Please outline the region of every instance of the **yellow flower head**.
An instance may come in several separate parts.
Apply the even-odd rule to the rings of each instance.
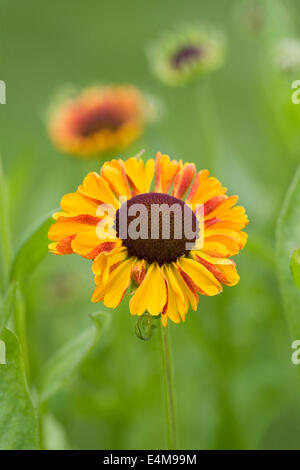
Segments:
[[[239,280],[235,263],[230,258],[245,246],[247,235],[241,230],[249,223],[244,208],[236,205],[238,196],[227,196],[227,191],[216,178],[210,176],[207,170],[196,172],[195,164],[172,160],[168,156],[157,152],[156,161],[149,159],[145,164],[141,159],[134,157],[127,160],[113,160],[104,164],[99,173],[89,173],[75,193],[65,195],[61,202],[62,211],[54,215],[56,222],[50,228],[49,237],[52,242],[49,249],[54,253],[62,255],[74,253],[93,260],[96,288],[92,298],[93,302],[103,301],[108,308],[117,308],[130,285],[133,292],[130,302],[130,312],[134,315],[141,315],[147,312],[154,316],[160,315],[164,326],[169,318],[176,323],[184,321],[190,305],[196,311],[198,302],[198,294],[212,296],[222,292],[222,285],[234,286]]]
[[[145,119],[145,99],[136,87],[127,85],[90,88],[85,90],[77,97],[65,101],[54,111],[49,124],[49,133],[54,144],[62,152],[84,157],[103,155],[125,148],[140,136],[143,130]]]

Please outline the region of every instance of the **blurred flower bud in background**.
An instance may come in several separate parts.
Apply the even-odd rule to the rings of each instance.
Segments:
[[[173,86],[181,86],[188,82],[197,80],[222,66],[225,58],[225,40],[223,34],[207,25],[186,25],[175,32],[168,33],[159,40],[150,48],[149,55],[151,67],[154,73],[163,83]]]

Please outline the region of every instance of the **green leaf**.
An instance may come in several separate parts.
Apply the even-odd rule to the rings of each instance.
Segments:
[[[0,338],[2,333],[2,332],[6,325],[15,308],[16,308],[16,295],[17,291],[15,282],[9,288],[0,308]]]
[[[293,339],[300,339],[300,292],[294,283],[290,267],[291,256],[295,249],[299,247],[300,233],[300,167],[299,167],[288,191],[278,222],[277,233],[277,252],[278,272],[281,290],[288,322],[292,335]]]
[[[95,324],[85,330],[75,338],[71,340],[58,351],[49,361],[45,366],[38,381],[38,389],[41,402],[45,402],[56,393],[59,388],[64,384],[72,373],[78,366],[90,349],[96,344],[103,332],[107,327],[111,317],[106,312],[100,312],[91,316]]]
[[[25,283],[33,272],[48,253],[48,231],[50,226],[53,222],[52,216],[48,214],[48,215],[39,221],[32,230],[30,235],[22,245],[17,254],[13,262],[10,277],[11,281],[16,280],[20,281],[21,284]]]
[[[300,291],[300,248],[299,248],[293,252],[291,259],[291,270],[292,274],[295,284]]]
[[[6,354],[6,364],[0,364],[0,449],[3,450],[37,450],[39,441],[38,430],[38,422],[35,410],[31,399],[26,380],[20,346],[17,338],[10,330],[5,329],[1,337],[2,344],[5,344]]]

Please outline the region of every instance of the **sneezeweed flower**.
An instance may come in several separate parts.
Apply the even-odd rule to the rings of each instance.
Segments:
[[[140,136],[143,131],[147,115],[147,108],[146,99],[136,87],[128,85],[116,85],[90,88],[84,90],[78,95],[73,98],[63,101],[52,114],[49,124],[49,134],[54,144],[60,151],[74,155],[84,157],[106,155],[126,148]]]
[[[297,38],[284,38],[277,43],[274,48],[273,54],[274,64],[279,71],[288,73],[293,72],[300,70],[300,40]]]
[[[248,235],[242,231],[248,222],[244,208],[236,205],[238,197],[226,195],[227,191],[216,178],[209,176],[209,171],[203,170],[197,173],[194,164],[170,159],[167,155],[157,153],[156,160],[150,159],[145,163],[135,156],[125,161],[116,159],[104,163],[99,173],[89,173],[75,193],[65,195],[61,202],[61,211],[54,215],[55,223],[50,227],[49,238],[52,242],[49,247],[52,253],[60,255],[75,253],[93,261],[92,269],[95,276],[96,288],[92,297],[93,302],[103,301],[106,306],[114,309],[119,305],[129,287],[131,296],[129,306],[131,314],[141,316],[146,312],[155,317],[160,316],[165,327],[169,319],[176,323],[184,321],[189,308],[197,310],[198,294],[212,296],[221,293],[223,285],[234,286],[240,280],[232,257],[244,247]],[[182,226],[186,227],[186,221],[190,224],[191,232],[182,231]],[[169,214],[169,226],[164,225]],[[166,227],[170,232],[164,234]]]
[[[223,64],[225,56],[225,43],[223,35],[210,27],[203,25],[197,25],[195,26],[186,26],[177,32],[167,34],[150,49],[149,56],[152,68],[156,76],[163,82],[168,85],[179,86],[198,79],[217,69]]]

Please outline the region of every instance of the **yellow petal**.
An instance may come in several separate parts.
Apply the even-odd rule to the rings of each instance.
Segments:
[[[109,204],[118,209],[119,204],[117,199],[114,195],[109,185],[105,179],[101,177],[95,172],[91,172],[85,178],[82,185],[78,189],[80,193],[91,198],[103,203]]]
[[[97,237],[96,227],[93,227],[94,230],[88,232],[84,232],[78,233],[74,240],[72,242],[72,249],[73,249],[75,253],[82,255],[86,255],[92,251],[100,245],[106,241],[113,241],[111,240],[100,240],[98,236]]]
[[[67,221],[59,221],[50,226],[48,236],[51,241],[58,241],[62,239],[78,233],[83,232],[95,231],[96,228],[95,225],[84,224],[79,222]]]
[[[226,279],[226,282],[224,282],[225,285],[232,286],[233,286],[239,283],[240,277],[237,271],[235,263],[233,262],[232,264],[228,265],[218,265],[218,269],[222,272]]]
[[[125,260],[128,256],[127,250],[123,248],[119,245],[110,253],[105,252],[98,255],[93,263],[92,270],[94,274],[100,276],[103,283],[107,282],[110,273],[110,269],[115,265]]]
[[[118,265],[110,274],[109,278],[107,282],[96,287],[92,297],[92,302],[98,302],[103,300],[105,306],[109,308],[115,308],[119,305],[131,281],[131,271],[133,266],[136,261],[136,258],[130,258]]]
[[[62,198],[61,202],[61,206],[62,210],[73,216],[84,214],[87,214],[95,216],[97,211],[98,205],[97,203],[85,197],[78,192],[72,193],[67,194]]]
[[[163,316],[166,316],[170,318],[173,322],[178,323],[182,320],[178,312],[177,303],[177,299],[178,291],[173,289],[172,283],[170,279],[170,273],[172,276],[172,272],[168,272],[172,270],[169,266],[165,265],[163,268],[163,273],[167,283],[167,288],[168,292],[167,296],[168,300],[166,311]]]
[[[143,160],[132,157],[125,161],[125,167],[126,173],[137,190],[138,193],[144,193],[149,192],[154,172],[154,160],[150,159],[144,164]]]
[[[138,288],[130,302],[130,310],[131,314],[142,315],[146,311],[155,316],[160,314],[162,312],[167,300],[167,294],[165,280],[161,272],[159,265],[156,262],[151,264],[143,281]]]
[[[201,251],[202,252],[206,253],[212,256],[219,257],[227,257],[231,254],[229,249],[225,246],[219,242],[213,241],[207,241],[205,240],[202,248]]]

